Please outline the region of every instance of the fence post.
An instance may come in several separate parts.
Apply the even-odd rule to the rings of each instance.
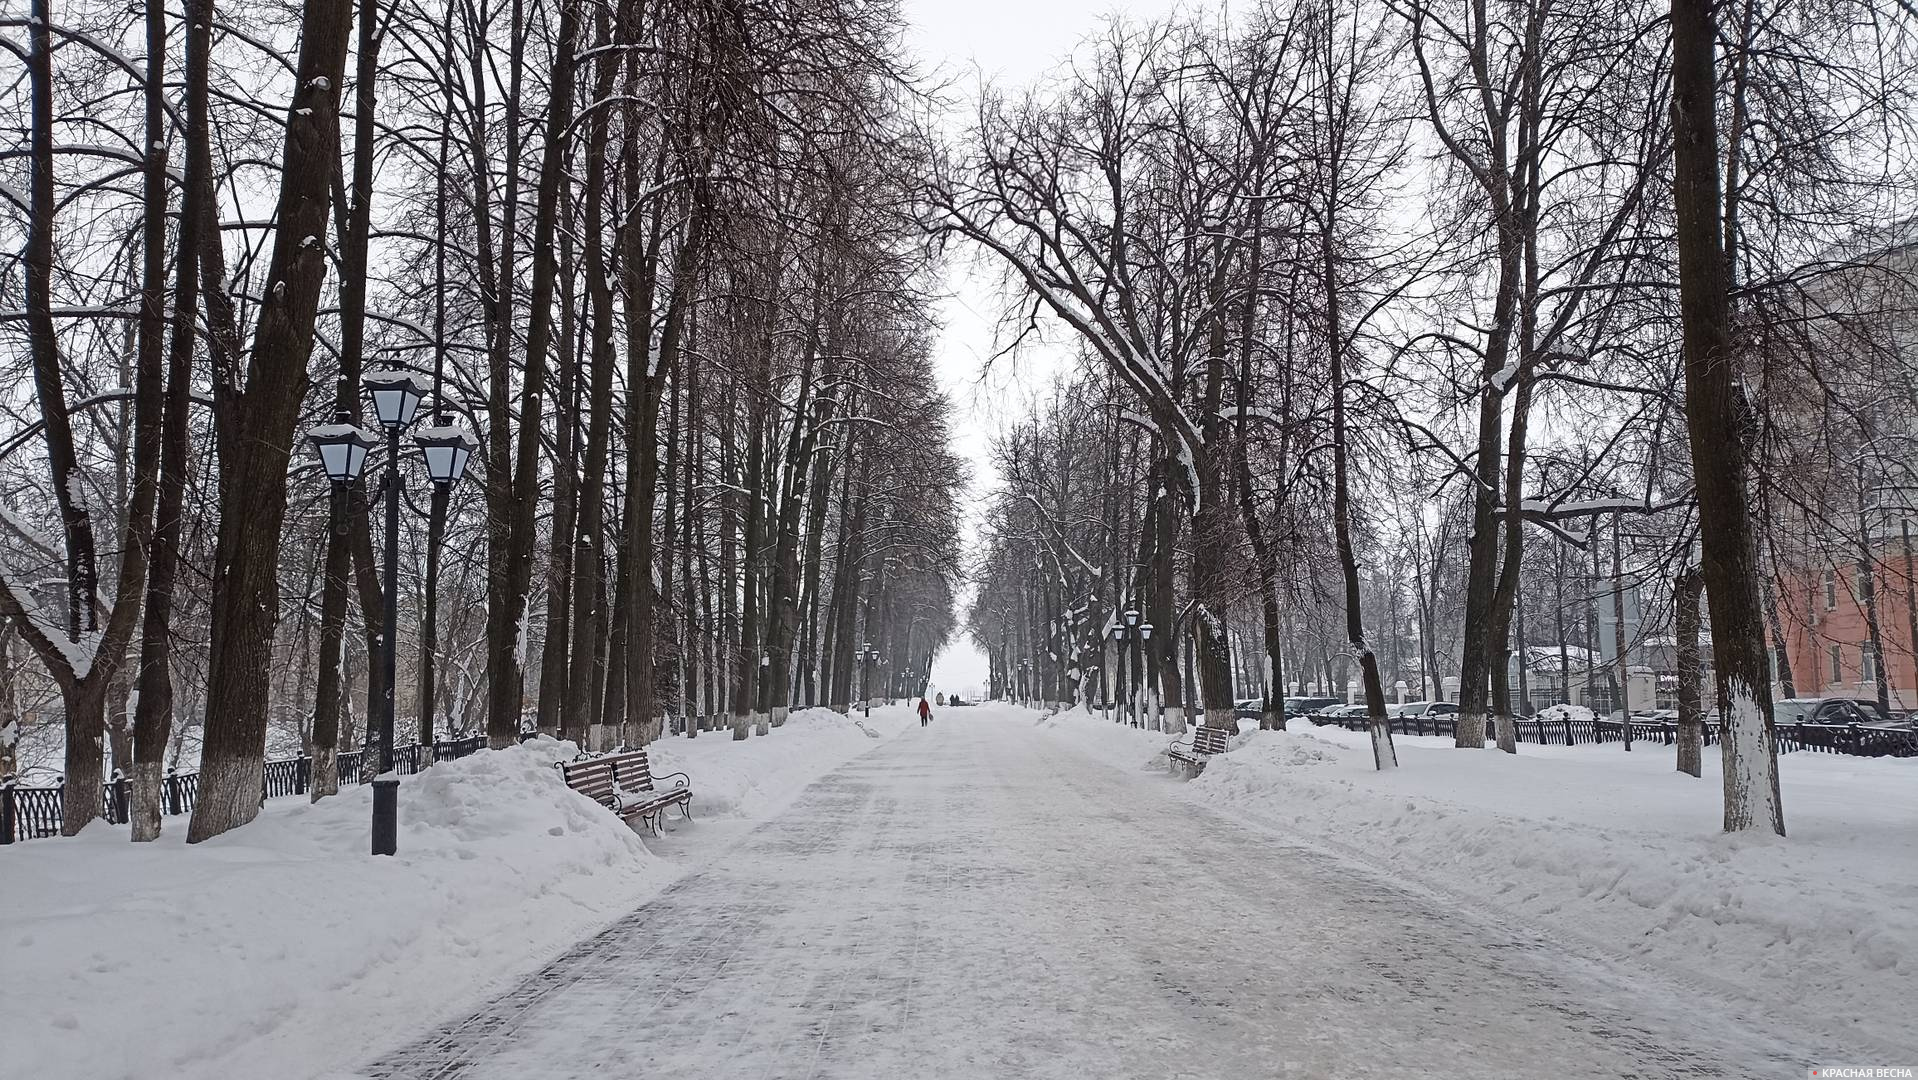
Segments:
[[[130,820],[130,801],[129,782],[123,771],[116,768],[112,775],[113,806],[115,817],[109,819],[112,824],[127,824]]]
[[[14,844],[16,835],[16,814],[14,801],[15,775],[9,774],[0,778],[0,845]]]

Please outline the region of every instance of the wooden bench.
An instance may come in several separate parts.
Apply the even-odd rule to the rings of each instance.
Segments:
[[[1205,726],[1195,728],[1190,746],[1175,744],[1166,750],[1170,770],[1182,771],[1189,777],[1195,777],[1202,772],[1210,756],[1227,751],[1231,733],[1224,729]]]
[[[678,805],[684,818],[690,819],[690,780],[683,772],[654,777],[646,750],[638,749],[591,756],[583,755],[571,761],[554,763],[569,787],[593,799],[628,821],[637,819],[655,835],[659,834],[665,809]],[[672,787],[662,789],[655,786],[655,780],[676,780]]]

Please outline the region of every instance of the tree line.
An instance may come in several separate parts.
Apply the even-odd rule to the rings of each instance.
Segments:
[[[338,790],[337,754],[359,745],[384,694],[380,632],[388,604],[399,608],[401,740],[483,735],[496,748],[533,729],[599,748],[728,727],[735,740],[769,732],[797,706],[847,707],[863,685],[916,693],[953,628],[961,464],[947,447],[947,411],[931,365],[918,183],[925,152],[909,121],[920,99],[892,9],[843,0],[312,1],[281,7],[33,2],[25,17],[3,16],[6,111],[27,118],[0,162],[0,231],[23,240],[0,267],[0,333],[18,389],[0,402],[13,424],[0,449],[0,772],[14,773],[33,746],[60,747],[68,834],[97,817],[107,768],[131,778],[134,839],[158,835],[163,770],[197,760],[201,775],[188,840],[214,836],[255,816],[268,754],[311,753],[316,799]],[[432,424],[478,436],[468,482],[407,496],[398,595],[385,595],[373,542],[376,458],[360,481],[332,485],[303,445],[315,424],[373,425],[359,389],[368,372],[397,368],[420,375]]]
[[[1180,732],[1191,700],[1207,725],[1232,729],[1234,688],[1256,687],[1266,727],[1285,727],[1284,696],[1338,666],[1362,686],[1377,767],[1395,766],[1381,653],[1439,693],[1441,668],[1457,663],[1457,746],[1514,751],[1512,655],[1554,629],[1562,690],[1574,642],[1598,646],[1599,604],[1615,605],[1619,676],[1627,675],[1625,578],[1674,614],[1682,670],[1680,768],[1699,772],[1701,653],[1710,658],[1726,770],[1725,828],[1782,830],[1771,701],[1793,571],[1834,550],[1858,557],[1861,593],[1899,572],[1869,538],[1908,512],[1912,387],[1910,226],[1899,205],[1912,189],[1912,25],[1895,4],[1472,0],[1268,1],[1147,21],[1110,20],[1049,78],[1024,93],[987,93],[965,136],[935,160],[929,187],[935,229],[976,249],[1023,298],[1005,327],[1015,337],[1050,329],[1077,354],[1077,368],[997,441],[999,473],[968,631],[992,657],[995,685],[1051,702],[1102,701],[1124,682],[1162,703],[1165,727]],[[1144,642],[1124,631],[1129,609],[1157,631]]]

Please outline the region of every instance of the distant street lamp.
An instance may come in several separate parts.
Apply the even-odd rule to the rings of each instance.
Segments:
[[[385,602],[380,659],[385,686],[378,719],[372,833],[372,854],[394,855],[397,848],[397,778],[393,776],[397,642],[399,510],[403,481],[398,465],[401,432],[411,424],[428,386],[422,377],[404,370],[390,369],[369,373],[362,382],[373,403],[375,415],[387,434],[387,461],[381,484],[386,500],[386,523],[384,580]],[[378,441],[352,423],[344,412],[335,423],[315,428],[309,434],[327,475],[337,486],[350,483],[361,475],[369,449]],[[441,414],[437,423],[416,436],[431,480],[441,486],[458,482],[478,442],[469,430],[453,425],[450,415]]]
[[[863,715],[870,717],[870,682],[871,666],[879,660],[881,653],[872,647],[870,643],[865,643],[855,653],[861,664],[861,691]]]
[[[1121,613],[1121,619],[1111,627],[1111,635],[1119,650],[1119,662],[1122,688],[1126,695],[1126,701],[1121,710],[1122,714],[1131,713],[1133,726],[1143,726],[1139,712],[1136,685],[1142,666],[1136,652],[1137,646],[1150,641],[1155,627],[1148,621],[1141,621],[1141,613],[1135,608],[1128,608]],[[1125,662],[1129,650],[1134,652],[1132,678],[1127,678]]]

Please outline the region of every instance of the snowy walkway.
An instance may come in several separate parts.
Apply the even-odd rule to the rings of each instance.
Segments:
[[[929,730],[911,731],[822,779],[783,815],[472,1017],[366,1070],[374,1078],[524,1080],[577,1076],[725,1078],[1140,1078],[1802,1076],[1818,1051],[1779,1041],[1789,1019],[1732,1016],[1730,1007],[1474,919],[1448,916],[1435,901],[1333,858],[1226,821],[1179,798],[1176,781],[1098,764],[1019,721],[981,709],[945,710]]]

